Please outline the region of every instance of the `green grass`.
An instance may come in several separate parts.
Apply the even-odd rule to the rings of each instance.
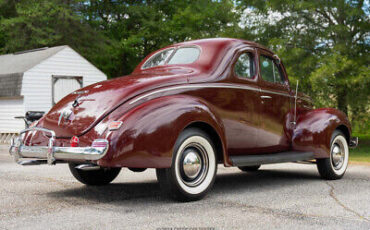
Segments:
[[[350,149],[350,155],[349,160],[351,161],[362,162],[366,162],[370,163],[370,134],[358,134],[354,133],[353,136],[355,136],[359,137],[359,145],[354,149]]]

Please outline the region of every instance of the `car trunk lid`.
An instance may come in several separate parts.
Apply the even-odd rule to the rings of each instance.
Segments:
[[[151,72],[128,76],[96,83],[78,90],[66,96],[53,107],[39,122],[39,126],[56,131],[57,137],[69,137],[82,135],[92,128],[108,114],[127,100],[147,91],[166,86],[187,83],[184,73],[189,73],[192,71],[176,70],[176,71],[155,73]]]

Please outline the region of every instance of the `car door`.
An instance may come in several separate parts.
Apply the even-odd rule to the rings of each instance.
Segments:
[[[231,72],[230,83],[232,83],[232,90],[235,95],[235,98],[232,103],[232,112],[229,119],[225,119],[225,128],[228,146],[229,147],[228,151],[230,155],[241,155],[255,153],[258,146],[258,141],[259,117],[258,113],[259,107],[259,93],[257,68],[257,54],[255,49],[251,48],[245,48],[238,51],[234,59],[231,68]]]
[[[288,136],[290,121],[290,114],[289,116],[291,98],[288,80],[284,74],[283,67],[278,59],[271,53],[260,49],[258,53],[259,59],[258,61],[259,65],[258,84],[260,88],[260,109],[259,113],[261,122],[258,134],[258,145],[260,149],[260,153],[268,153],[284,151],[288,150],[290,146],[290,142]]]

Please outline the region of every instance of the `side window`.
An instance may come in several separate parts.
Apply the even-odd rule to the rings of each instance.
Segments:
[[[274,61],[274,60],[268,57],[260,55],[260,68],[262,79],[266,81],[274,83],[278,83],[283,84],[284,82],[284,78],[280,70]]]
[[[250,79],[254,77],[255,73],[255,71],[253,59],[253,55],[250,53],[244,53],[240,55],[234,67],[234,71],[237,76],[241,78],[246,78]]]

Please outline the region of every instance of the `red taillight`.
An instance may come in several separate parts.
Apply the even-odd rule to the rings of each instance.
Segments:
[[[94,147],[106,147],[108,145],[108,141],[104,139],[98,139],[94,140],[91,146]]]
[[[78,147],[79,145],[79,138],[77,136],[73,136],[71,139],[70,143],[71,147]]]

